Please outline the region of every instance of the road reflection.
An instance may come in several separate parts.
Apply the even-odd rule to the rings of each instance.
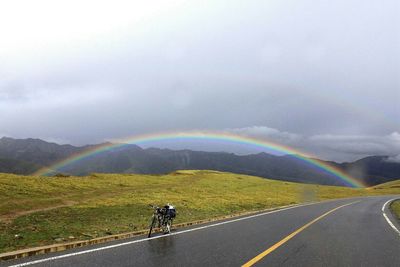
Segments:
[[[164,257],[168,255],[172,255],[175,254],[176,250],[175,244],[175,240],[174,236],[165,235],[164,237],[156,239],[151,240],[148,242],[149,250],[152,254],[153,255],[161,256]]]

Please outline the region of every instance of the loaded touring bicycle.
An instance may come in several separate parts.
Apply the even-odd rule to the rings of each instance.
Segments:
[[[148,237],[150,237],[153,230],[153,229],[157,227],[161,229],[164,234],[167,234],[171,232],[171,228],[172,224],[173,221],[176,216],[176,211],[175,207],[169,204],[168,204],[161,208],[156,206],[150,205],[154,210],[152,218],[148,235]]]

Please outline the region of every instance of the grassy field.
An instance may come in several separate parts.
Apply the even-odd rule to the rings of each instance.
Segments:
[[[71,240],[79,240],[138,230],[147,228],[152,211],[147,204],[161,205],[168,202],[176,206],[178,213],[175,223],[198,220],[246,211],[252,211],[315,200],[322,200],[355,196],[390,194],[400,194],[400,181],[390,183],[366,189],[355,189],[340,187],[300,184],[278,181],[243,175],[210,171],[179,171],[168,175],[135,175],[95,174],[84,177],[41,177],[0,174],[0,253],[28,247],[56,243]]]
[[[391,205],[390,208],[393,213],[397,218],[400,222],[400,200],[398,200],[394,201]]]

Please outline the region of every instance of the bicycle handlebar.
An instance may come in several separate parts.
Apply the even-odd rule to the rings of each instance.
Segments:
[[[148,206],[154,209],[159,209],[159,207],[151,204],[148,205]]]

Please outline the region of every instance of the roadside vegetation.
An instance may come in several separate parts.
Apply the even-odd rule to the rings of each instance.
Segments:
[[[176,206],[178,214],[174,223],[193,221],[248,211],[253,211],[310,201],[359,196],[390,194],[400,194],[400,180],[366,189],[356,189],[332,186],[310,185],[272,180],[250,176],[212,171],[179,171],[166,175],[95,174],[84,177],[41,177],[0,174],[0,253],[30,247],[67,241],[87,239],[108,235],[144,229],[148,227],[152,211],[148,204],[162,205],[168,202]],[[396,211],[400,205],[394,204]]]
[[[400,200],[397,200],[393,202],[392,203],[390,207],[390,209],[400,223]]]

